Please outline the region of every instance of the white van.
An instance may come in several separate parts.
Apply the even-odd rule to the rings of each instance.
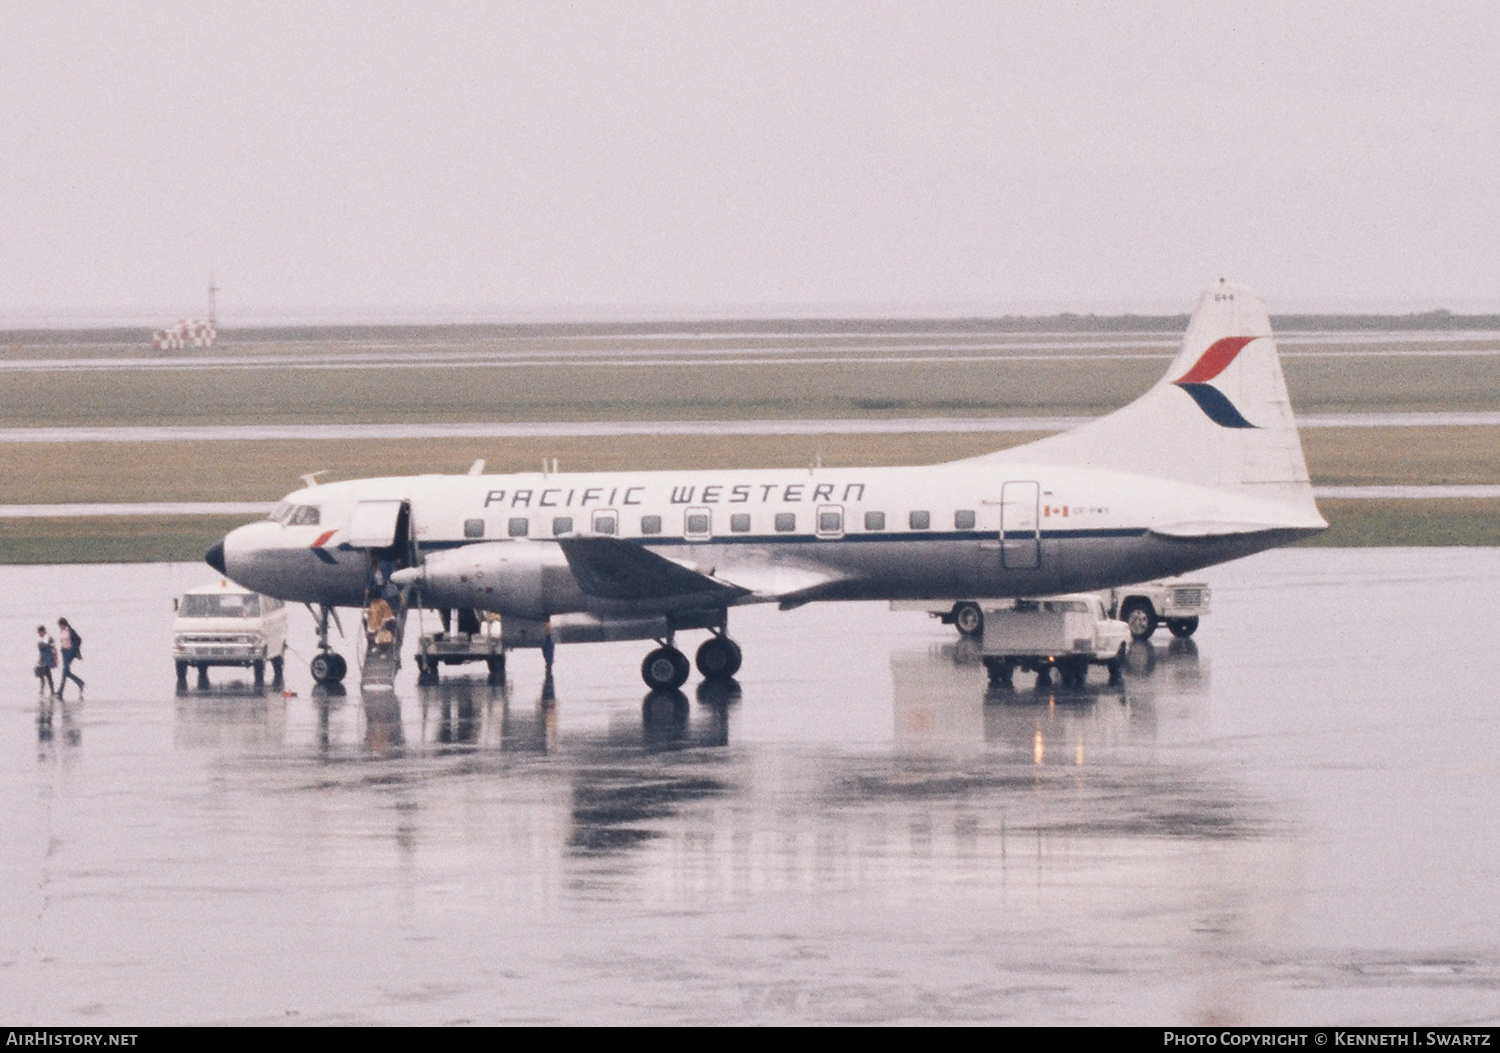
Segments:
[[[282,601],[251,592],[225,579],[190,590],[174,604],[178,614],[173,627],[173,649],[178,689],[186,689],[188,667],[197,667],[199,688],[207,688],[207,669],[211,666],[234,666],[251,668],[256,685],[263,685],[267,663],[272,669],[273,684],[281,685],[286,644],[287,611]]]

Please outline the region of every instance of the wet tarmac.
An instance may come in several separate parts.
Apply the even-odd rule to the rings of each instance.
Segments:
[[[747,657],[734,687],[647,698],[638,678],[641,643],[561,647],[550,686],[535,651],[513,655],[506,686],[489,687],[479,670],[419,689],[409,663],[391,693],[315,696],[305,669],[313,634],[306,611],[294,616],[287,696],[253,690],[244,674],[216,670],[209,691],[176,694],[169,657],[172,595],[212,575],[190,565],[1,567],[0,763],[0,1018],[18,1024],[614,1022],[633,1023],[967,1022],[1493,1024],[1500,1018],[1500,691],[1496,691],[1500,549],[1303,550],[1270,553],[1208,572],[1215,610],[1194,638],[1136,647],[1122,690],[1095,671],[1086,689],[990,689],[974,651],[933,620],[867,603],[735,612],[730,625]],[[65,614],[83,631],[87,701],[67,701],[41,723],[31,675],[36,623]]]

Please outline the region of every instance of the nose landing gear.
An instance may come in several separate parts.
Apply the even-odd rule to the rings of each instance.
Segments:
[[[320,605],[317,615],[318,650],[310,664],[310,673],[317,684],[333,684],[342,682],[347,672],[347,662],[341,655],[333,651],[328,641],[328,627],[330,615],[337,621],[337,615],[333,613],[332,608],[326,605]]]

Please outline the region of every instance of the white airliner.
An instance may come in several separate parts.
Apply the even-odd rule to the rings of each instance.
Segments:
[[[1282,545],[1327,527],[1315,504],[1266,309],[1254,292],[1222,282],[1202,295],[1177,356],[1161,381],[1130,405],[1069,432],[1001,452],[925,467],[439,475],[355,480],[310,486],[289,494],[268,520],[237,528],[207,553],[208,563],[249,589],[322,608],[317,679],[339,679],[345,664],[327,650],[327,612],[335,606],[363,606],[376,591],[431,608],[498,612],[506,648],[605,639],[657,640],[641,671],[652,689],[676,689],[689,676],[689,661],[672,643],[677,631],[708,629],[696,661],[705,678],[730,677],[740,666],[740,650],[726,633],[730,607],[773,602],[785,609],[813,601],[1023,597],[1102,588],[1178,574]]]

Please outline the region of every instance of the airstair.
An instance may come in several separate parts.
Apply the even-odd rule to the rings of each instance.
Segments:
[[[393,691],[394,679],[400,667],[400,657],[407,611],[405,603],[398,600],[393,607],[377,596],[371,599],[364,611],[365,647],[361,679],[361,691]]]

